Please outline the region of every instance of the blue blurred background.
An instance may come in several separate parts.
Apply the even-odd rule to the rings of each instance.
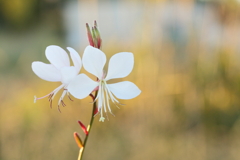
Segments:
[[[48,45],[58,45],[65,49],[69,46],[75,48],[81,56],[88,43],[85,24],[93,25],[93,21],[97,20],[103,40],[102,50],[110,57],[116,53],[124,51],[133,52],[135,57],[135,65],[132,73],[124,79],[134,82],[142,91],[141,95],[134,99],[120,102],[126,104],[119,109],[112,106],[113,112],[117,117],[110,116],[108,121],[101,123],[96,118],[85,152],[84,159],[93,160],[137,160],[141,159],[162,160],[239,160],[240,156],[240,41],[240,0],[180,0],[144,0],[140,1],[112,0],[68,0],[0,0],[0,123],[0,160],[21,160],[32,159],[37,160],[48,159],[55,160],[77,159],[78,153],[78,148],[73,138],[73,132],[77,131],[81,137],[85,137],[76,121],[80,120],[87,125],[91,112],[91,98],[71,101],[66,98],[65,102],[67,106],[61,109],[62,113],[57,111],[57,104],[60,94],[56,96],[51,110],[47,99],[43,99],[34,104],[33,99],[34,94],[39,97],[48,94],[60,84],[43,81],[31,71],[31,62],[36,61],[48,62],[45,56],[45,50]]]

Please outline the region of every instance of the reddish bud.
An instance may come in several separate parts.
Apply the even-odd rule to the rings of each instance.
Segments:
[[[102,43],[102,39],[99,37],[97,41],[98,41],[98,48],[101,49]]]
[[[82,129],[85,134],[88,135],[88,131],[84,124],[80,121],[78,121],[78,122]]]
[[[89,43],[90,45],[96,48],[100,49],[102,44],[102,40],[100,36],[100,33],[97,26],[97,22],[95,20],[94,22],[94,28],[93,26],[90,30],[90,28],[87,22],[86,24],[87,32]]]
[[[102,40],[101,39],[99,29],[98,31],[97,26],[94,26],[94,30],[96,38],[97,44],[97,48],[100,49],[101,48],[101,44]]]
[[[83,148],[83,144],[81,139],[77,132],[74,132],[74,138],[77,144],[80,149]]]
[[[95,49],[96,48],[98,48],[97,41],[96,32],[95,27],[92,27],[92,36]]]
[[[89,42],[90,45],[94,47],[94,44],[92,34],[89,26],[88,23],[86,23],[87,33],[88,38]]]

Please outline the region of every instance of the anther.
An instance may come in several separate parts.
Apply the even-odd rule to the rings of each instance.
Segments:
[[[64,108],[66,105],[63,101],[62,99],[61,102],[61,103]]]
[[[61,114],[60,106],[59,104],[58,106],[58,110]]]
[[[72,101],[75,101],[72,99],[71,98],[68,94],[68,98]]]
[[[54,94],[55,93],[53,93],[49,95],[48,100],[51,101]]]

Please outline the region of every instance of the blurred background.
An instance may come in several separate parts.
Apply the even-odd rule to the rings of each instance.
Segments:
[[[93,21],[97,20],[103,40],[103,50],[109,58],[116,53],[124,51],[133,52],[135,57],[135,65],[132,73],[124,79],[134,82],[142,91],[141,95],[131,100],[121,100],[125,105],[118,109],[112,105],[112,109],[116,117],[109,116],[109,120],[101,124],[96,117],[84,156],[88,160],[137,160],[141,159],[162,160],[240,160],[240,31],[240,0],[144,0],[140,1],[114,0],[12,0],[0,0],[0,123],[0,160],[24,160],[29,159],[40,160],[47,159],[56,160],[77,159],[78,149],[73,137],[73,132],[77,131],[83,139],[84,135],[76,121],[80,120],[87,125],[89,121],[92,107],[90,98],[71,101],[65,98],[66,107],[61,108],[62,113],[58,113],[57,104],[60,92],[53,101],[53,109],[50,108],[47,98],[33,103],[33,95],[40,97],[47,94],[57,87],[58,83],[47,82],[37,77],[31,70],[31,64],[34,60],[49,63],[45,56],[45,50],[48,45],[58,45],[65,49],[69,46],[75,48],[81,56],[88,43],[85,26],[86,22],[93,26]]]

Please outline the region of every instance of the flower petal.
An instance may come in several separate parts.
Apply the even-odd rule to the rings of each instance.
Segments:
[[[100,79],[102,79],[103,69],[104,66],[106,62],[106,57],[104,53],[100,50],[91,46],[87,46],[84,52],[83,57],[82,59],[84,68],[90,73],[96,76]]]
[[[112,56],[109,62],[108,71],[108,73],[105,79],[106,80],[117,78],[122,78],[127,76],[128,75],[129,75],[133,68],[134,62],[134,58],[132,53],[128,52],[120,52],[122,53],[118,53]]]
[[[58,69],[62,69],[61,68],[66,66],[70,66],[70,63],[68,55],[65,50],[64,50],[60,47],[58,46],[52,45],[47,47],[45,53],[47,58],[50,62],[52,64]]]
[[[112,84],[108,84],[107,86],[109,89],[117,98],[122,99],[130,99],[134,98],[140,94],[141,92],[141,90],[133,83],[128,81],[125,81],[121,82]]]
[[[98,86],[98,82],[96,82],[94,81],[84,74],[80,74],[76,76],[70,83],[67,88],[68,90],[75,98],[82,99],[88,96],[94,89],[95,88]]]
[[[56,81],[61,81],[61,74],[59,70],[54,66],[51,64],[46,64],[42,62],[36,61],[32,63],[32,69],[35,74],[42,79],[47,81],[58,82]]]
[[[75,52],[77,51],[73,49],[74,48],[68,47],[67,48],[70,53],[71,58],[76,69],[76,70],[78,74],[80,70],[82,65],[81,59],[78,53],[79,52]]]
[[[62,79],[61,80],[62,83],[67,85],[68,84],[70,83],[72,79],[74,79],[77,75],[76,68],[73,66],[69,66],[71,67],[63,67],[61,70]]]

